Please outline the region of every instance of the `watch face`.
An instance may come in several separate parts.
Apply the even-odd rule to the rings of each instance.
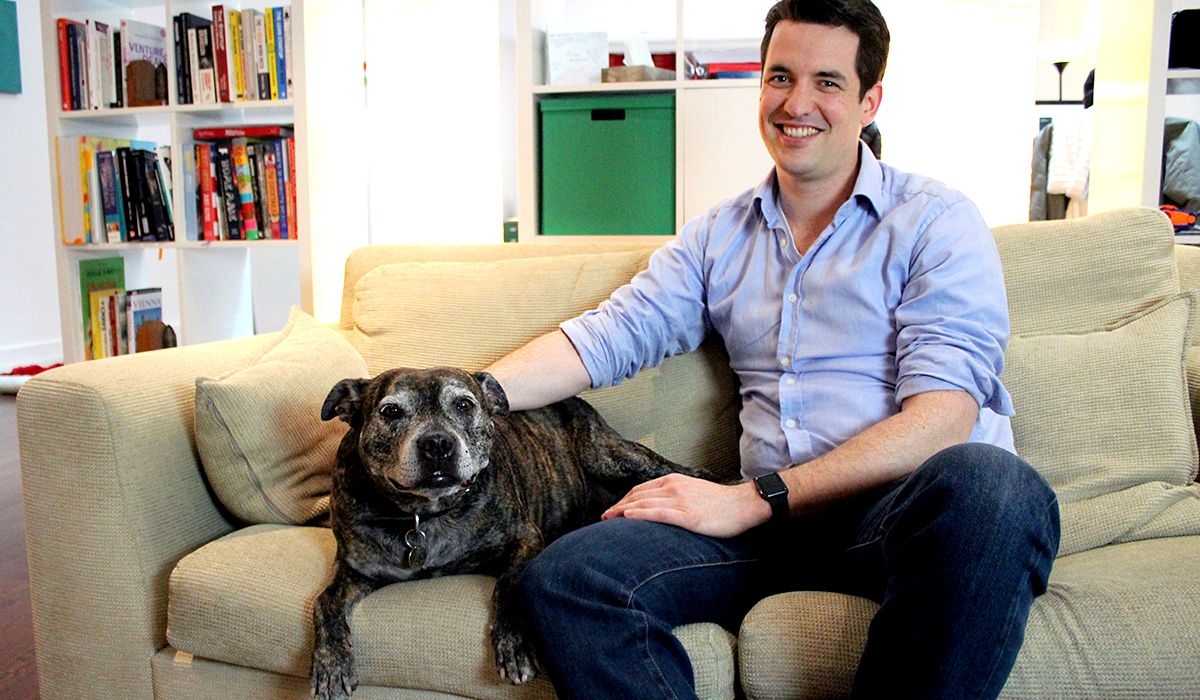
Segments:
[[[777,473],[771,473],[756,478],[754,480],[761,496],[769,500],[775,497],[788,494],[788,490],[786,485]]]

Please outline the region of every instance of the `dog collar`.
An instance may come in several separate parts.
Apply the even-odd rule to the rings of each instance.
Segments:
[[[417,570],[423,567],[428,554],[426,546],[427,535],[421,528],[421,516],[416,512],[412,513],[413,526],[402,536],[405,549],[402,556],[402,566],[407,569]],[[467,487],[459,496],[452,505],[434,513],[427,515],[427,519],[443,515],[461,504],[462,498],[470,492],[471,488]]]
[[[427,550],[425,546],[427,536],[420,528],[420,515],[413,513],[413,527],[405,533],[403,540],[405,547],[402,559],[402,566],[407,569],[419,569],[423,567],[427,556]]]

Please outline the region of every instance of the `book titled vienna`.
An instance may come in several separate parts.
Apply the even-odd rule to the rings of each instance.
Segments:
[[[126,19],[121,21],[121,46],[122,76],[124,85],[125,105],[129,107],[161,105],[166,105],[168,101],[167,78],[167,37],[166,28],[139,21]]]

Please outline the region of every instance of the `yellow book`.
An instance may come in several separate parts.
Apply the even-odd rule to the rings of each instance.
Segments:
[[[275,100],[279,99],[278,79],[278,75],[275,57],[276,53],[274,19],[273,13],[269,9],[263,12],[265,27],[265,33],[267,66],[269,74],[270,90],[270,99]]]
[[[230,49],[232,53],[234,101],[241,101],[247,99],[245,78],[241,10],[229,10],[228,19],[230,26],[229,36],[231,45]]]

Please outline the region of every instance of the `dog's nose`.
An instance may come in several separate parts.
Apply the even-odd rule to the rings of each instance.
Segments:
[[[439,462],[444,461],[453,455],[454,451],[454,442],[449,436],[444,433],[432,433],[421,438],[418,445],[422,457],[432,461]]]

